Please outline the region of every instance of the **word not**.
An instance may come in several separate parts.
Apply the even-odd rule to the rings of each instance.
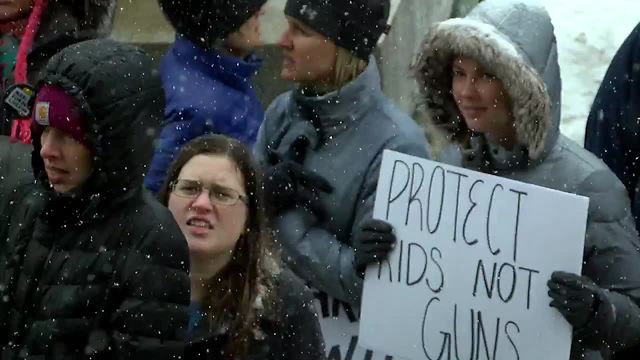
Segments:
[[[532,278],[533,274],[539,274],[540,271],[520,266],[516,269],[514,265],[507,263],[503,263],[498,270],[497,263],[493,263],[490,279],[482,260],[479,260],[477,265],[475,279],[473,287],[473,296],[476,297],[478,292],[479,283],[482,278],[487,297],[491,300],[495,292],[503,303],[508,303],[513,300],[516,290],[518,282],[518,272],[524,272],[528,274],[527,278],[526,293],[526,308],[530,309],[531,296]]]

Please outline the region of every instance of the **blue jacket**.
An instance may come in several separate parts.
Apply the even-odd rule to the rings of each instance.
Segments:
[[[196,137],[210,133],[223,134],[237,139],[252,147],[256,139],[258,130],[264,118],[264,110],[252,87],[251,79],[263,62],[253,55],[243,60],[223,54],[215,50],[203,50],[182,36],[178,36],[174,44],[170,49],[161,64],[161,73],[166,100],[165,117],[166,121],[160,135],[144,186],[155,193],[160,191],[171,163],[183,145]]]
[[[586,130],[585,147],[603,160],[612,169],[625,185],[632,201],[632,208],[638,229],[640,229],[640,163],[640,143],[638,135],[640,131],[640,69],[640,24],[638,24],[618,50],[607,71],[596,96],[589,115]]]

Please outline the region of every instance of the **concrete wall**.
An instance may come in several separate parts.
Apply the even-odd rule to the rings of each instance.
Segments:
[[[416,86],[410,75],[409,68],[418,47],[426,31],[432,23],[448,18],[453,14],[461,15],[479,0],[391,0],[396,14],[392,21],[392,31],[385,39],[376,53],[381,68],[383,88],[386,94],[391,98],[404,110],[411,114],[415,114],[416,102]],[[156,0],[120,0],[115,20],[113,38],[141,45],[153,56],[159,60],[167,47],[174,40],[174,33],[162,14]],[[282,12],[286,0],[269,0],[266,5],[262,26],[266,47],[259,52],[265,59],[264,67],[257,77],[255,83],[259,95],[266,106],[280,93],[291,87],[291,84],[282,82],[279,78],[281,55],[277,45],[278,40],[287,25]]]

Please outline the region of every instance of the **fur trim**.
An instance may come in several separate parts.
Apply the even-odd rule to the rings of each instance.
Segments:
[[[493,26],[472,19],[451,19],[434,25],[420,47],[419,54],[414,63],[413,68],[428,115],[436,125],[444,130],[454,140],[459,140],[468,131],[451,93],[451,63],[454,57],[462,55],[475,59],[486,69],[496,75],[502,82],[510,97],[515,127],[519,142],[527,147],[530,159],[536,159],[544,151],[547,134],[552,126],[551,111],[551,102],[544,83],[537,71],[524,59],[514,44]]]

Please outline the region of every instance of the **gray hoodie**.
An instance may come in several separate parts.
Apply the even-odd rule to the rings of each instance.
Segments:
[[[304,160],[303,166],[326,178],[334,187],[332,194],[322,194],[322,202],[327,211],[327,219],[319,222],[310,214],[302,210],[290,210],[275,220],[278,242],[283,250],[285,260],[300,277],[331,296],[358,306],[361,298],[362,281],[353,266],[352,235],[362,222],[371,218],[383,149],[389,149],[425,158],[430,158],[429,146],[420,129],[412,119],[396,108],[381,91],[379,74],[375,61],[371,60],[369,66],[362,74],[338,91],[321,97],[306,97],[298,90],[288,92],[278,97],[267,110],[266,119],[260,130],[255,148],[258,159],[265,164],[269,150],[284,156],[288,151],[289,145],[300,135],[308,136],[311,144]]]
[[[609,292],[613,301],[613,317],[606,320],[606,328],[592,329],[593,323],[575,331],[571,359],[607,359],[613,352],[640,342],[640,244],[630,211],[630,203],[624,186],[600,160],[559,133],[561,83],[554,30],[549,16],[543,7],[532,2],[511,0],[488,0],[482,2],[465,19],[451,19],[435,25],[423,43],[415,67],[416,73],[430,118],[454,139],[451,146],[444,150],[440,160],[455,165],[553,189],[585,196],[590,198],[583,267],[583,273]],[[501,80],[510,98],[519,147],[512,151],[488,144],[482,135],[474,134],[465,148],[455,141],[467,133],[466,124],[457,109],[451,94],[451,63],[453,55],[463,55],[474,59]]]

